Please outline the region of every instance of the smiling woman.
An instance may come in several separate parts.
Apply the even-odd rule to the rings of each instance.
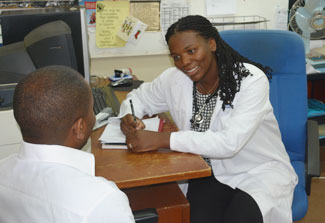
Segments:
[[[190,180],[184,188],[191,207],[191,222],[256,223],[286,222],[291,222],[291,206],[294,188],[297,182],[297,178],[281,140],[279,128],[269,98],[268,69],[240,55],[221,39],[218,32],[207,19],[201,16],[186,16],[170,26],[165,37],[175,66],[166,70],[157,78],[150,83],[145,83],[128,95],[127,100],[122,103],[119,116],[122,120],[121,128],[126,137],[127,144],[132,146],[131,151],[136,152],[149,151],[164,147],[175,151],[192,153],[201,155],[211,167],[213,174],[207,178]],[[145,115],[150,115],[169,111],[179,130],[178,132],[166,133],[152,132],[143,130],[141,118]],[[135,106],[134,114],[138,118],[135,123],[128,102],[131,98]]]
[[[220,89],[225,97],[223,99],[223,109],[225,105],[231,105],[233,99],[235,95],[240,89],[241,79],[249,74],[242,64],[244,62],[250,63],[258,67],[266,73],[269,73],[268,69],[259,64],[249,60],[236,52],[226,43],[221,38],[218,32],[207,19],[201,19],[204,17],[198,16],[186,16],[178,22],[173,24],[168,30],[166,34],[166,40],[168,43],[169,49],[177,68],[183,71],[191,77],[194,77],[194,71],[201,66],[200,64],[205,67],[205,70],[201,71],[201,76],[197,77],[200,79],[191,79],[194,81],[198,82],[201,88],[200,92],[205,89],[210,89],[218,81],[220,82]],[[191,68],[194,70],[189,70],[188,66],[193,66],[197,63],[197,67]],[[188,65],[189,61],[194,62]],[[237,75],[232,74],[236,71]],[[188,58],[187,55],[193,55]],[[180,60],[184,57],[183,61]],[[178,51],[184,51],[182,53]],[[221,80],[219,81],[219,75]]]
[[[168,41],[169,51],[170,49],[170,54],[174,60],[175,66],[180,70],[181,70],[193,80],[191,81],[198,82],[203,89],[211,89],[215,84],[219,78],[219,75],[217,71],[216,55],[215,54],[216,48],[216,44],[215,40],[211,38],[208,40],[204,39],[203,37],[192,31],[187,31],[185,32],[175,33]]]

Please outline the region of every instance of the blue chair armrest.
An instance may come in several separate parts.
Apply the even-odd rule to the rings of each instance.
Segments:
[[[319,177],[320,175],[320,154],[319,135],[318,124],[317,122],[312,120],[308,120],[307,127],[307,157],[307,167],[306,188],[306,192],[309,196],[310,195],[311,187],[311,183],[312,177]]]

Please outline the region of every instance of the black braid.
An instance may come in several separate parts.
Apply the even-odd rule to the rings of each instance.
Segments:
[[[237,52],[231,47],[220,37],[219,33],[215,27],[213,27],[209,20],[204,17],[197,15],[190,15],[180,19],[169,27],[165,36],[167,44],[170,38],[170,37],[178,32],[189,31],[194,31],[206,39],[214,38],[217,46],[216,55],[219,73],[219,83],[220,97],[223,102],[222,109],[224,110],[226,106],[231,106],[233,109],[233,101],[236,93],[240,91],[241,83],[242,80],[249,75],[253,75],[244,67],[243,63],[249,63],[254,65],[264,71],[268,76],[271,70],[269,68],[248,59],[241,55]]]

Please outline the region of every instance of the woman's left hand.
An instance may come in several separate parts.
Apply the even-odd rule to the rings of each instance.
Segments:
[[[126,135],[126,142],[128,149],[132,150],[134,152],[143,152],[156,150],[159,148],[169,148],[169,144],[170,132],[159,132],[149,131],[140,129],[138,130],[129,131]]]

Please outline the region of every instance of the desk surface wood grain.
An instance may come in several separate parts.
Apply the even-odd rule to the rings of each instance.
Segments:
[[[174,152],[169,149],[162,148],[157,151],[146,152],[142,153],[133,153],[132,151],[119,149],[114,150],[110,149],[101,149],[101,144],[98,139],[105,128],[103,127],[93,132],[91,138],[92,142],[92,152],[95,156],[96,164],[95,170],[96,172],[96,176],[101,176],[116,183],[119,188],[126,188],[156,184],[176,181],[210,176],[212,172],[210,168],[201,156],[193,154]],[[177,130],[173,123],[165,116],[166,120],[163,131],[173,131]]]

